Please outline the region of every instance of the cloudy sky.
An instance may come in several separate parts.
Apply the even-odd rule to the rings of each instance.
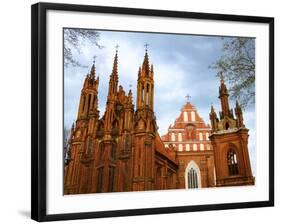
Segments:
[[[99,49],[86,41],[80,44],[81,54],[74,54],[74,56],[80,63],[88,66],[88,68],[82,68],[69,66],[65,67],[64,80],[64,125],[68,130],[76,119],[81,89],[85,76],[89,71],[92,65],[93,57],[96,54],[96,71],[100,78],[99,93],[98,97],[100,114],[102,116],[105,109],[109,77],[111,73],[116,43],[120,46],[118,51],[119,61],[118,59],[119,81],[127,93],[132,84],[133,97],[135,103],[136,89],[138,68],[142,63],[145,51],[145,43],[149,43],[148,52],[150,61],[154,66],[155,91],[154,106],[160,135],[166,134],[169,126],[180,113],[180,109],[186,102],[186,94],[191,95],[190,102],[197,108],[200,115],[206,123],[210,123],[209,118],[210,105],[213,104],[217,112],[220,110],[218,95],[219,80],[216,76],[217,71],[207,68],[220,57],[223,43],[226,39],[220,37],[188,35],[147,33],[104,31],[98,31],[100,35],[99,43],[105,48]],[[254,174],[256,157],[255,150],[255,112],[254,107],[244,110],[244,120],[246,127],[250,129],[249,145],[250,157]],[[234,107],[235,102],[230,101],[230,107]]]

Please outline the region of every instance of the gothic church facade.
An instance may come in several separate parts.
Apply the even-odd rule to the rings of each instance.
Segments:
[[[154,110],[154,72],[153,65],[149,63],[149,58],[146,50],[143,62],[137,74],[137,84],[136,109],[133,103],[133,97],[130,89],[127,94],[119,83],[118,64],[118,51],[115,55],[112,72],[110,76],[105,113],[101,117],[98,108],[98,95],[99,79],[96,75],[95,62],[90,72],[85,78],[80,98],[77,118],[72,127],[68,142],[67,157],[64,169],[64,194],[77,194],[107,192],[116,192],[190,188],[254,184],[254,178],[252,177],[247,145],[248,131],[244,126],[241,107],[236,106],[236,120],[231,114],[225,105],[229,94],[219,91],[222,104],[222,114],[220,122],[212,108],[210,116],[212,128],[204,123],[197,112],[195,107],[188,102],[183,108],[180,116],[176,121],[174,125],[169,127],[168,133],[160,138]],[[228,165],[231,160],[236,161],[232,167]],[[231,151],[227,151],[230,147]]]
[[[95,64],[93,65],[90,73],[86,76],[81,93],[77,119],[72,128],[69,141],[68,159],[64,172],[64,194],[73,194],[103,192],[140,191],[158,189],[173,189],[177,188],[177,176],[178,164],[175,152],[164,147],[164,145],[157,131],[156,118],[154,112],[154,76],[153,65],[149,65],[149,59],[146,51],[142,65],[139,69],[137,79],[137,89],[136,110],[134,110],[131,90],[126,94],[122,86],[118,86],[118,55],[116,50],[112,72],[110,76],[105,114],[100,118],[98,107],[98,93],[99,79],[96,77]]]

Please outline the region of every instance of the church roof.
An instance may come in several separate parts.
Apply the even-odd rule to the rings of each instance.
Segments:
[[[160,136],[159,135],[158,133],[155,140],[156,146],[156,151],[160,154],[161,154],[165,157],[171,161],[175,163],[177,163],[176,158],[176,154],[175,152],[170,150],[171,149],[165,148],[165,147],[162,141]]]
[[[175,120],[174,123],[169,126],[168,131],[169,132],[162,136],[161,137],[162,141],[169,141],[169,135],[168,133],[174,129],[180,129],[184,130],[185,129],[189,126],[191,125],[195,127],[197,128],[195,129],[210,129],[211,131],[211,128],[209,124],[206,124],[199,114],[196,107],[189,102],[187,102],[181,109],[181,111],[179,115]]]
[[[181,108],[181,112],[180,114],[175,120],[174,124],[173,124],[168,128],[171,129],[184,129],[188,124],[192,124],[198,128],[209,128],[210,126],[206,124],[199,114],[196,107],[189,102],[188,102]],[[186,114],[184,113],[187,112]]]

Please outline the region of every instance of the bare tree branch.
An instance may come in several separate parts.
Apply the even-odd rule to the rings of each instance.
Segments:
[[[100,33],[94,30],[86,29],[65,28],[64,31],[64,63],[66,67],[70,65],[74,66],[75,67],[87,67],[87,66],[80,64],[78,60],[74,58],[74,53],[76,53],[81,54],[81,50],[80,47],[83,42],[88,41],[92,44],[100,49],[104,47],[102,46],[98,43],[100,39]]]
[[[222,50],[222,54],[220,58],[208,67],[215,69],[219,71],[223,71],[225,75],[225,79],[229,82],[230,86],[229,91],[231,99],[237,98],[243,108],[253,105],[255,102],[255,38],[245,38],[239,37],[237,38],[232,38],[225,41]]]

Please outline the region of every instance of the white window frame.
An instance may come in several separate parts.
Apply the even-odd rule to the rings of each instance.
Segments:
[[[186,111],[185,110],[183,114],[184,116],[184,122],[188,122],[188,112]]]
[[[191,121],[195,121],[196,119],[195,118],[196,116],[194,115],[196,115],[194,111],[191,111]]]
[[[178,151],[183,151],[183,146],[184,145],[180,144],[178,146]]]
[[[203,133],[201,132],[199,132],[199,140],[202,141],[203,139]]]
[[[181,142],[182,142],[182,133],[180,131],[178,134],[178,141]]]
[[[197,151],[197,144],[194,143],[193,146],[193,151]]]
[[[171,141],[175,141],[175,133],[173,131],[171,134]]]

